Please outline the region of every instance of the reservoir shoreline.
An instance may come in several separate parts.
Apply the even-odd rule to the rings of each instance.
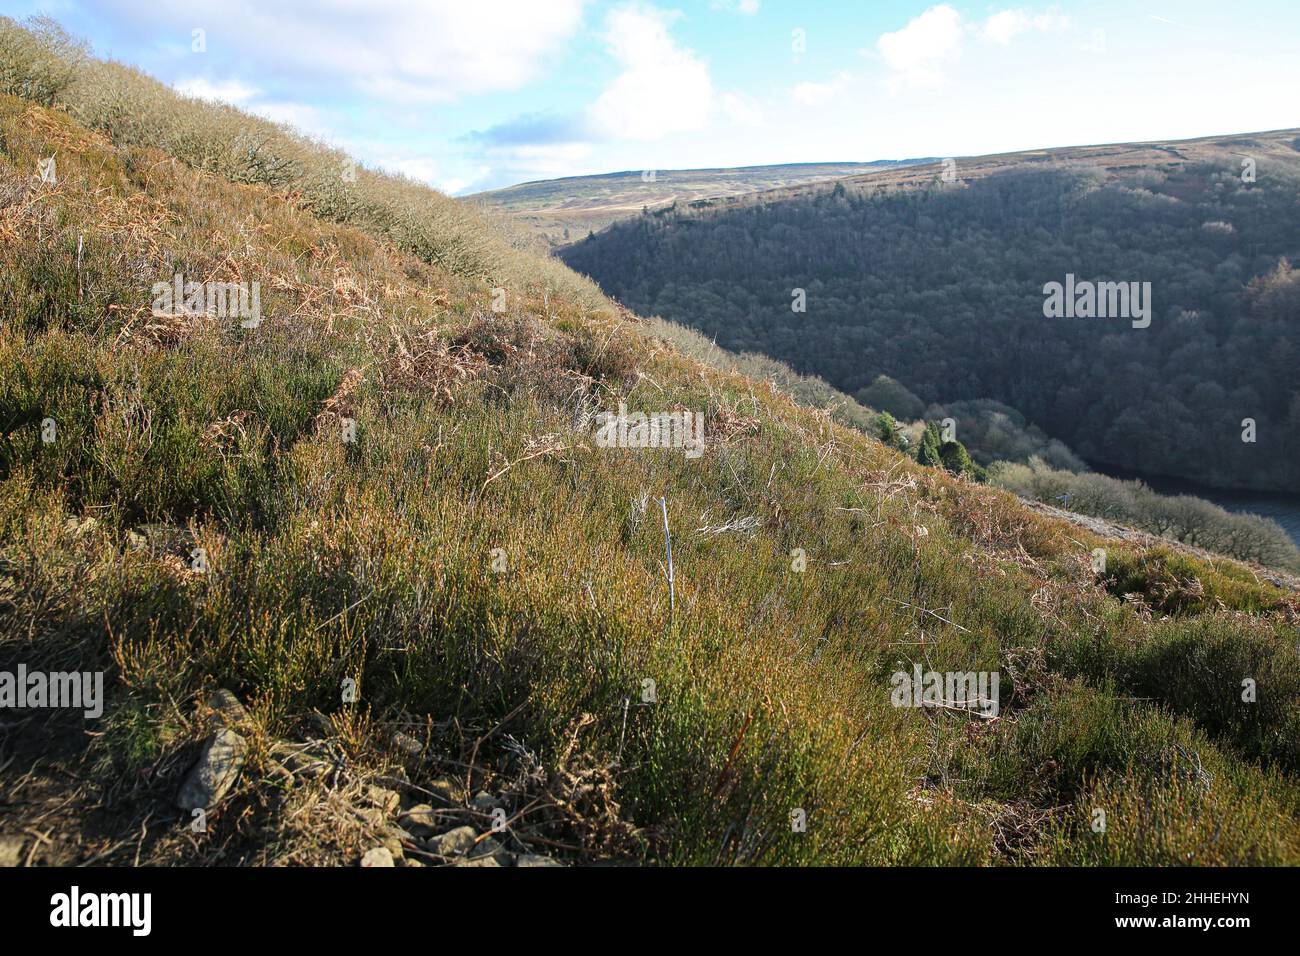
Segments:
[[[1098,473],[1122,480],[1140,480],[1161,495],[1192,495],[1211,502],[1231,512],[1255,514],[1276,521],[1300,547],[1300,493],[1274,492],[1214,488],[1179,478],[1144,474],[1100,463],[1089,462],[1089,467]]]

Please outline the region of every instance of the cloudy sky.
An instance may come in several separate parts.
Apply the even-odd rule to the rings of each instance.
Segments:
[[[1184,137],[1300,126],[1300,5],[1293,0],[1229,3],[1194,0],[926,4],[880,0],[702,0],[674,3],[562,0],[0,0],[0,12],[17,18],[45,12],[91,43],[95,52],[136,66],[189,94],[219,99],[287,123],[349,151],[366,164],[399,171],[457,195],[534,179],[612,171],[963,155],[1061,145]]]

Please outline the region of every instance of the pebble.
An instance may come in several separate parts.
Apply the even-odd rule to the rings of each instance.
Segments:
[[[369,849],[362,858],[360,864],[364,868],[371,868],[394,867],[395,863],[393,855],[387,847],[380,846]]]

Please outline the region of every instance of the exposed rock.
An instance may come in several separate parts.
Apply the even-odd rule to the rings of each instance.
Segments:
[[[404,850],[401,839],[400,831],[395,828],[390,828],[384,832],[381,838],[382,847],[388,850],[394,860],[401,861],[404,856]]]
[[[391,742],[393,747],[400,752],[408,756],[417,757],[423,753],[424,749],[423,743],[411,736],[400,731],[392,733]]]
[[[475,867],[500,867],[501,863],[494,857],[488,856],[489,857],[466,858],[457,859],[452,865],[460,867],[466,866]]]
[[[399,767],[391,773],[375,776],[371,781],[374,785],[392,789],[399,793],[404,795],[406,790],[410,788],[410,781],[404,770]]]
[[[0,868],[16,867],[21,865],[23,858],[22,851],[26,842],[23,837],[14,835],[2,835],[0,839]]]
[[[564,864],[552,858],[543,855],[535,854],[521,854],[516,859],[515,865],[518,867],[564,867]]]
[[[494,837],[486,837],[480,841],[469,851],[468,856],[472,858],[495,857],[499,860],[508,859],[508,855],[500,843]]]
[[[360,866],[364,868],[391,868],[395,866],[394,856],[386,846],[380,846],[371,849],[365,853],[360,862]]]
[[[223,727],[236,727],[249,719],[249,713],[233,692],[223,688],[215,691],[210,695],[207,702],[213,713],[212,719],[214,726]]]
[[[474,847],[477,834],[473,827],[466,825],[451,830],[429,840],[426,844],[431,852],[446,857],[463,855]]]
[[[436,779],[424,785],[424,789],[428,791],[431,795],[450,805],[458,805],[461,801],[462,790],[460,786],[449,778]]]
[[[484,812],[489,812],[497,806],[497,800],[491,795],[485,792],[479,792],[470,800],[470,806],[475,809]]]
[[[353,807],[352,811],[362,823],[371,828],[377,830],[383,827],[386,819],[384,811],[377,807]]]
[[[168,554],[188,556],[196,541],[194,534],[189,529],[161,524],[143,524],[127,532],[127,542],[133,549],[146,550],[156,556]]]
[[[396,814],[400,806],[400,795],[395,791],[371,785],[366,787],[366,798],[371,805],[377,808],[385,815],[391,815]]]
[[[330,768],[330,762],[311,752],[308,745],[277,742],[271,746],[271,756],[295,777],[317,778]]]
[[[437,812],[429,804],[416,804],[398,817],[399,823],[413,835],[417,837],[427,837],[435,831],[438,823]]]
[[[92,531],[97,527],[98,523],[97,519],[93,517],[88,517],[80,521],[75,517],[70,517],[65,522],[65,527],[68,532],[76,536]]]
[[[308,725],[318,734],[324,737],[330,737],[333,733],[333,726],[331,720],[319,711],[314,711],[307,719]]]
[[[247,746],[243,738],[228,728],[221,728],[213,733],[205,743],[199,758],[180,788],[177,798],[177,806],[186,810],[212,807],[223,798],[237,780],[245,759]]]

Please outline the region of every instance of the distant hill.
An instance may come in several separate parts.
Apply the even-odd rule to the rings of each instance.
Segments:
[[[588,232],[601,230],[613,222],[639,214],[643,208],[656,209],[676,203],[692,203],[753,194],[760,191],[800,186],[867,172],[927,162],[919,159],[892,161],[791,164],[726,168],[618,172],[531,182],[471,195],[466,200],[515,218],[524,230],[554,246],[584,238]]]
[[[689,324],[733,351],[764,352],[871,405],[881,408],[882,375],[902,385],[899,401],[913,408],[985,399],[1007,404],[1090,460],[1146,474],[1179,476],[1216,486],[1284,490],[1300,487],[1300,274],[1290,265],[1300,259],[1300,129],[1181,141],[1039,150],[872,171],[826,183],[797,185],[693,208],[680,204],[623,222],[559,252],[565,261],[637,312]],[[1128,318],[1045,318],[1045,286],[1088,281],[1150,283],[1150,326],[1136,329]],[[1242,441],[1247,418],[1254,423],[1254,441]],[[807,312],[794,311],[799,289]]]

